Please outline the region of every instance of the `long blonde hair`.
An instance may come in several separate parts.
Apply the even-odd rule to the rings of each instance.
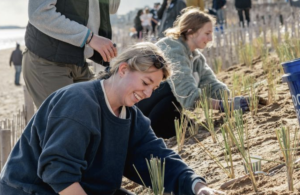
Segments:
[[[182,36],[184,40],[187,40],[187,35],[195,33],[199,29],[203,27],[206,23],[210,22],[214,25],[215,20],[213,17],[199,10],[199,8],[191,7],[189,7],[182,10],[182,15],[175,20],[173,27],[168,29],[164,32],[167,37],[171,37],[177,39],[181,36]],[[187,31],[190,30],[192,31]]]
[[[155,61],[164,64],[158,69],[161,69],[163,73],[163,80],[165,80],[170,76],[172,75],[172,69],[170,63],[164,55],[162,51],[154,44],[150,42],[143,42],[135,44],[129,47],[123,52],[115,58],[113,60],[111,63],[111,67],[108,71],[102,72],[99,74],[98,79],[106,79],[113,75],[117,73],[118,70],[121,63],[126,62],[128,65],[130,71],[149,72],[148,69],[153,66],[154,66]]]

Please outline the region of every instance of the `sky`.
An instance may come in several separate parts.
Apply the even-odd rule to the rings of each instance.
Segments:
[[[23,27],[27,25],[28,19],[28,12],[27,14],[28,6],[28,1],[30,0],[0,0],[0,26],[14,25]],[[162,0],[121,0],[121,3],[118,11],[117,14],[125,14],[131,10],[133,10],[137,8],[143,8],[146,6],[152,7],[155,2],[162,2]]]

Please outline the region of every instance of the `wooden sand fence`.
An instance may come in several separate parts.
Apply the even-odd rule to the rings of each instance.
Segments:
[[[13,147],[17,142],[24,129],[26,125],[30,120],[34,113],[34,109],[33,102],[27,91],[25,85],[24,88],[24,94],[25,104],[22,109],[17,112],[18,113],[14,115],[12,119],[8,119],[0,120],[0,169],[1,171]]]
[[[262,38],[264,47],[275,50],[272,38],[277,38],[279,44],[284,40],[284,36],[288,35],[291,38],[299,38],[299,19],[300,9],[290,6],[286,3],[275,3],[271,4],[264,4],[254,5],[250,12],[251,18],[251,22],[249,28],[245,21],[245,29],[240,25],[237,16],[237,12],[232,4],[226,7],[227,22],[224,26],[224,31],[222,32],[219,30],[214,33],[214,40],[212,46],[203,50],[202,52],[206,58],[209,65],[212,67],[217,59],[221,60],[223,68],[227,68],[232,65],[241,63],[241,59],[239,59],[239,51],[248,43],[252,43],[253,39]]]
[[[248,28],[245,20],[245,28],[240,26],[237,11],[234,6],[233,1],[228,1],[226,5],[225,14],[226,21],[223,32],[220,31],[214,32],[214,40],[211,46],[203,50],[202,52],[206,58],[208,65],[214,68],[215,60],[221,60],[222,68],[225,69],[232,65],[241,63],[240,54],[241,49],[248,43],[252,43],[254,39],[261,38],[263,41],[264,48],[275,49],[272,39],[274,37],[278,39],[278,44],[282,43],[287,33],[290,37],[299,38],[299,19],[300,9],[291,6],[283,0],[273,0],[273,2],[261,0],[257,3],[254,3],[250,12],[250,25]],[[118,53],[122,52],[126,48],[130,45],[143,41],[146,41],[157,42],[153,37],[147,36],[139,40],[131,38],[129,34],[130,25],[126,24],[119,24],[119,26],[113,28],[113,42],[117,43]]]

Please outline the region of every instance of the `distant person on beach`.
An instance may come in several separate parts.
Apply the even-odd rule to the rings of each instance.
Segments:
[[[176,135],[175,131],[174,120],[180,118],[180,113],[177,108],[180,110],[185,109],[191,110],[195,109],[203,88],[209,87],[211,96],[210,102],[212,103],[213,109],[224,111],[224,104],[221,98],[221,93],[224,92],[229,94],[230,92],[227,85],[217,79],[214,73],[207,63],[205,57],[198,49],[204,49],[213,38],[213,30],[214,18],[196,8],[186,8],[181,16],[175,21],[174,27],[165,31],[166,38],[159,40],[156,44],[164,53],[171,62],[175,70],[175,74],[166,81],[161,84],[159,89],[154,92],[150,98],[141,101],[137,105],[144,115],[150,118],[152,127],[157,136],[165,138],[169,138]],[[248,105],[248,99],[241,97],[237,97],[228,102],[234,102],[235,109],[249,110]]]
[[[134,27],[136,31],[137,35],[137,38],[140,39],[142,38],[143,28],[142,23],[140,17],[143,13],[143,10],[141,9],[139,10],[138,10],[137,14],[134,19]]]
[[[20,49],[20,45],[18,44],[16,44],[16,48],[12,53],[10,57],[9,65],[11,66],[13,62],[15,69],[15,80],[14,82],[16,86],[20,86],[21,85],[20,82],[20,76],[22,69],[22,51]]]
[[[153,9],[150,10],[150,12],[152,15],[151,26],[152,24],[152,34],[155,38],[157,33],[157,26],[159,22],[159,20],[157,12],[160,6],[160,3],[154,3],[154,5]]]
[[[149,8],[145,8],[143,13],[140,17],[141,23],[143,27],[143,33],[145,36],[148,35],[149,31],[150,33],[152,29],[151,24],[152,18],[152,14],[150,12]]]
[[[160,20],[160,24],[158,30],[158,37],[161,38],[165,36],[163,32],[169,28],[173,27],[173,24],[176,19],[180,14],[181,10],[184,10],[182,9],[186,8],[186,4],[184,0],[163,0],[163,2],[159,10],[158,11],[158,17]]]
[[[156,137],[150,126],[150,122],[134,104],[151,96],[152,92],[157,89],[161,81],[167,79],[172,73],[171,66],[159,48],[150,42],[143,42],[128,48],[112,61],[110,70],[100,75],[100,79],[67,86],[51,94],[44,102],[26,127],[19,140],[13,149],[0,175],[0,195],[53,195],[57,194],[64,195],[131,195],[134,194],[124,189],[117,192],[115,191],[121,187],[123,175],[129,179],[141,185],[141,181],[133,166],[135,166],[146,186],[151,186],[149,173],[145,159],[150,159],[152,155],[166,162],[164,176],[164,192],[169,193],[191,195],[219,195],[224,193],[207,187],[205,179],[199,176],[189,167],[183,161],[173,150],[167,148],[163,140]]]
[[[219,28],[222,33],[223,31],[224,26],[223,26],[225,23],[225,14],[226,0],[213,0],[213,8],[216,12],[217,25],[216,29],[218,32]]]
[[[186,0],[186,6],[188,7],[192,6],[193,7],[197,7],[202,11],[206,10],[205,9],[205,4],[204,0]]]
[[[53,92],[60,88],[73,83],[90,80],[94,77],[94,73],[89,68],[86,59],[90,59],[102,65],[108,66],[111,59],[117,55],[117,50],[114,46],[111,40],[112,32],[110,21],[110,14],[116,13],[121,0],[110,0],[94,1],[88,0],[74,1],[68,0],[64,1],[48,0],[29,0],[29,22],[27,26],[25,37],[25,43],[27,48],[24,53],[23,66],[24,79],[28,90],[38,108],[46,98]]]
[[[252,0],[235,0],[235,6],[237,10],[240,23],[240,26],[245,27],[244,20],[245,22],[244,18],[246,19],[248,28],[250,24],[250,10],[252,6]],[[245,14],[245,17],[244,16]]]

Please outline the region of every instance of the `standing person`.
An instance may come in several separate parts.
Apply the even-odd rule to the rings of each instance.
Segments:
[[[156,28],[159,21],[157,12],[159,8],[160,4],[161,3],[154,3],[154,8],[150,10],[150,12],[152,15],[151,26],[152,24],[152,33],[154,37],[156,37],[156,33],[157,29]]]
[[[156,137],[150,126],[150,121],[133,105],[144,99],[150,97],[153,91],[158,88],[161,81],[167,79],[171,73],[171,67],[164,57],[163,53],[152,43],[143,42],[128,48],[113,61],[110,71],[102,75],[100,80],[79,83],[67,86],[51,94],[44,102],[29,123],[11,153],[0,175],[0,195],[25,195],[34,194],[53,195],[57,194],[64,195],[109,195],[116,194],[116,189],[120,188],[123,175],[137,183],[142,184],[137,174],[133,169],[134,164],[147,186],[151,185],[149,174],[145,158],[149,159],[151,155],[166,160],[165,175],[165,192],[190,195],[211,195],[223,193],[207,187],[203,178],[195,174],[193,170],[187,166],[175,152],[167,148],[163,140]],[[129,194],[123,190],[124,194]]]
[[[14,64],[15,70],[15,80],[14,82],[16,86],[20,86],[21,85],[20,82],[20,76],[22,68],[22,51],[20,50],[20,46],[17,42],[16,47],[16,48],[12,53],[10,57],[9,65],[11,66],[12,62]]]
[[[86,59],[90,59],[96,62],[107,66],[109,61],[117,55],[117,50],[110,39],[112,35],[110,20],[110,14],[115,13],[119,6],[121,0],[104,0],[100,1],[88,0],[77,1],[69,0],[62,1],[52,0],[29,0],[29,22],[26,29],[25,42],[27,48],[24,53],[23,66],[24,79],[28,90],[38,108],[41,104],[51,93],[60,88],[73,83],[89,80],[94,77],[94,73],[89,69]]]
[[[142,38],[143,27],[141,22],[140,17],[143,13],[143,10],[141,9],[139,10],[138,10],[137,14],[134,19],[134,26],[136,30],[137,34],[137,38],[140,39]]]
[[[226,0],[213,0],[213,9],[216,10],[217,26],[217,31],[220,27],[220,31],[223,32],[223,26],[225,22],[225,12]]]
[[[158,11],[158,17],[161,21],[160,20],[160,25],[158,31],[158,37],[160,38],[164,37],[164,33],[163,32],[169,28],[173,27],[173,24],[178,16],[179,16],[182,9],[186,8],[186,4],[184,0],[163,0],[163,2],[159,10]]]
[[[240,26],[245,27],[244,20],[244,14],[247,21],[247,25],[249,28],[250,20],[250,10],[252,6],[252,4],[251,0],[235,0],[235,6],[237,10],[239,18],[240,24]]]
[[[227,86],[216,78],[215,74],[206,62],[206,59],[198,49],[204,49],[208,43],[212,41],[214,19],[209,15],[201,11],[197,8],[186,8],[181,16],[176,21],[173,28],[166,30],[166,37],[156,43],[170,61],[177,73],[160,85],[160,88],[155,91],[151,97],[138,103],[137,105],[146,117],[150,118],[152,127],[157,136],[165,138],[169,138],[175,135],[174,119],[180,118],[180,113],[176,108],[193,110],[196,106],[203,88],[209,86],[211,95],[210,100],[215,110],[224,110],[224,104],[221,100],[221,91],[230,92]],[[235,108],[236,109],[242,108],[244,110],[248,110],[247,98],[241,97],[237,97],[233,99]]]
[[[200,7],[198,8],[202,11],[204,11],[205,7],[205,3],[204,0],[186,0],[186,6],[188,7],[192,6],[193,7]]]
[[[148,35],[148,34],[151,30],[152,29],[151,26],[152,15],[149,10],[149,8],[145,8],[143,13],[140,17],[141,22],[143,27],[143,33],[144,35]]]

